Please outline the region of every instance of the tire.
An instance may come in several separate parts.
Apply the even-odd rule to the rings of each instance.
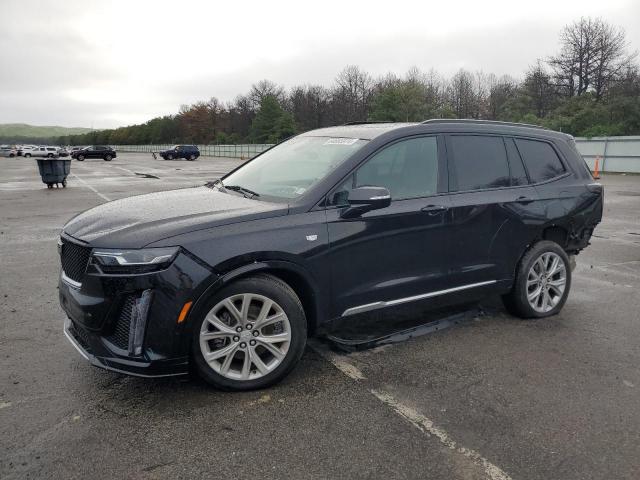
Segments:
[[[63,188],[66,188],[67,184],[66,178],[62,180],[62,184]]]
[[[524,254],[518,266],[514,283],[511,291],[502,297],[504,305],[510,313],[521,318],[542,318],[555,315],[560,312],[566,301],[571,287],[571,269],[568,256],[561,246],[554,242],[545,240],[536,243]],[[557,259],[558,264],[555,270],[551,269]]]
[[[166,160],[173,160],[174,158],[172,154],[168,154],[166,157]]]
[[[30,158],[31,156],[31,154],[27,153],[28,154],[24,154],[25,159],[26,158]]]
[[[110,161],[112,160],[112,156],[108,154],[104,157],[105,162],[106,161]]]
[[[15,156],[15,154],[11,153],[9,156],[10,158],[14,158]]]
[[[240,279],[211,296],[198,311],[192,325],[192,356],[197,372],[208,383],[222,390],[244,391],[268,387],[280,381],[296,366],[302,355],[306,344],[307,328],[306,316],[300,301],[295,293],[286,283],[270,275],[262,274]],[[248,298],[249,312],[242,321],[233,318],[224,302],[230,299],[242,308]],[[260,321],[256,314],[264,308],[266,301],[274,302],[265,313],[266,320],[280,318],[284,320],[268,323],[261,328],[252,329],[251,322]],[[208,364],[203,352],[214,354],[229,350],[229,355],[219,355]],[[281,342],[273,342],[273,335],[281,335],[289,340]],[[273,346],[281,357],[271,354]],[[216,326],[206,318],[215,319]],[[271,345],[269,350],[262,345]],[[246,351],[252,354],[247,358]],[[248,358],[257,360],[247,362]]]
[[[53,158],[53,154],[49,153],[47,156],[47,158]]]
[[[191,154],[188,158],[189,161],[194,161],[196,159],[195,155]]]
[[[79,161],[83,161],[85,160],[85,156],[83,155],[79,155],[75,158]]]

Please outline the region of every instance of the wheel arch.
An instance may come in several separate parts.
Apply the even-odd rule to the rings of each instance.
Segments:
[[[248,277],[258,274],[269,274],[283,281],[292,288],[300,300],[306,315],[308,332],[312,334],[316,331],[319,322],[323,315],[321,311],[320,293],[317,283],[307,269],[293,262],[282,260],[269,260],[257,261],[237,266],[218,276],[203,292],[195,302],[189,316],[200,314],[203,305],[209,297],[225,286],[230,284],[239,279]]]

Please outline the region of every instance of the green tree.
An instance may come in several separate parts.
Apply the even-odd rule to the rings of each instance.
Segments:
[[[250,136],[251,140],[257,143],[276,143],[294,134],[296,130],[294,121],[292,115],[284,110],[274,95],[266,95],[260,102],[260,106],[251,125]]]

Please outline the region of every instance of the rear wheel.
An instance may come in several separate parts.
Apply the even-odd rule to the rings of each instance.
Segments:
[[[555,315],[562,309],[569,293],[571,284],[571,272],[569,258],[560,245],[551,241],[540,241],[533,246],[523,257],[518,268],[513,288],[509,293],[503,296],[503,302],[510,313],[523,318],[541,318]]]
[[[189,155],[188,160],[190,161],[194,161],[196,157],[194,156],[196,155],[193,154]]]
[[[173,160],[174,158],[172,154],[168,154],[166,157],[167,160]]]
[[[195,319],[193,327],[193,356],[196,368],[203,379],[218,388],[229,390],[247,390],[267,387],[283,379],[294,367],[302,355],[306,342],[306,317],[300,301],[295,293],[288,285],[277,278],[269,275],[258,275],[239,280],[224,288],[208,300],[199,317]]]
[[[28,158],[32,156],[31,155],[30,153],[26,153],[25,155],[24,153],[24,157]]]
[[[47,156],[47,158],[53,158],[53,154],[51,153],[50,152]]]

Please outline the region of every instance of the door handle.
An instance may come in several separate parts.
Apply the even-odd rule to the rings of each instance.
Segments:
[[[533,202],[534,200],[533,198],[525,196],[519,196],[516,200],[517,203],[526,204]]]
[[[436,215],[444,212],[449,209],[445,206],[441,205],[427,205],[421,209],[421,211],[429,214],[430,215]]]

